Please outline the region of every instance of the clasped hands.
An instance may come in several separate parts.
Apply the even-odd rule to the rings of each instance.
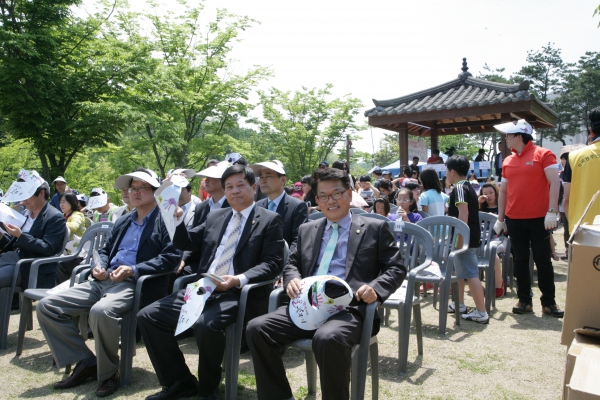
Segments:
[[[99,266],[95,266],[92,272],[93,277],[98,280],[103,280],[110,279],[114,282],[119,282],[123,281],[128,278],[134,276],[134,272],[132,266],[120,265],[116,269],[109,273],[108,271],[104,269]]]
[[[372,303],[378,299],[377,294],[373,288],[366,284],[363,285],[355,292],[354,297],[359,301],[363,301],[368,304]],[[301,286],[301,279],[295,278],[288,283],[286,291],[288,296],[291,300],[295,298],[300,294]]]

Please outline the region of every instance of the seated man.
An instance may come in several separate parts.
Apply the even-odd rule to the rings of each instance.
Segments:
[[[118,219],[104,247],[99,252],[102,265],[96,265],[90,273],[93,279],[42,299],[37,305],[37,314],[40,325],[56,363],[59,368],[71,363],[78,362],[72,373],[69,377],[54,384],[55,389],[71,388],[79,385],[89,378],[97,378],[99,385],[95,395],[102,397],[113,393],[119,388],[118,355],[121,316],[130,310],[133,306],[136,281],[140,276],[173,270],[179,260],[179,254],[172,244],[153,193],[160,185],[146,170],[140,170],[117,178],[117,183],[128,180],[131,205],[137,208],[134,212]],[[95,339],[96,356],[87,347],[74,322],[73,318],[89,311],[89,324]],[[166,276],[154,279],[144,285],[144,301],[148,303],[166,295],[167,280]]]
[[[366,305],[376,301],[384,301],[400,286],[406,274],[395,240],[386,222],[350,213],[351,190],[348,176],[344,171],[330,169],[316,172],[311,183],[318,203],[326,218],[310,221],[300,227],[297,245],[284,269],[284,287],[289,297],[293,299],[300,293],[301,279],[317,275],[332,275],[346,281],[353,291],[354,299],[346,309],[332,316],[317,330],[304,330],[296,326],[290,317],[286,305],[273,312],[254,319],[249,322],[246,333],[255,369],[258,399],[272,400],[293,398],[279,348],[301,338],[312,338],[314,352],[319,369],[323,399],[349,399],[351,348],[360,342],[362,326]],[[373,327],[373,334],[377,333],[380,323],[376,320]]]
[[[31,258],[50,257],[56,255],[62,248],[65,236],[66,222],[62,213],[48,203],[50,191],[49,185],[34,170],[28,174],[23,174],[26,180],[18,179],[25,185],[34,185],[30,188],[35,192],[30,196],[21,200],[21,204],[25,206],[26,210],[24,216],[27,218],[22,226],[4,223],[3,225],[8,235],[0,232],[0,287],[11,287],[15,266],[20,259]],[[42,265],[39,270],[37,285],[40,288],[50,288],[54,286],[57,263]],[[30,264],[21,266],[20,275],[20,285],[24,288],[28,287]]]
[[[101,188],[94,188],[91,192],[88,203],[87,209],[93,211],[93,223],[104,222],[108,221],[115,222],[118,216],[115,212],[117,211],[118,207],[111,203],[107,193]]]
[[[146,398],[150,400],[164,400],[197,395],[206,399],[218,399],[218,387],[221,380],[221,365],[225,349],[225,328],[236,321],[241,288],[246,284],[275,279],[281,271],[283,255],[282,221],[279,215],[255,205],[254,196],[256,186],[253,171],[242,165],[235,165],[226,169],[221,178],[222,185],[231,208],[213,210],[208,216],[205,223],[188,231],[182,223],[177,226],[173,242],[180,250],[199,250],[201,257],[196,279],[202,279],[202,273],[213,273],[222,277],[224,282],[213,281],[217,286],[206,302],[202,313],[192,327],[199,351],[198,382],[188,367],[174,335],[184,301],[185,288],[150,305],[138,313],[138,323],[151,360],[163,390]],[[271,285],[267,285],[251,291],[248,300],[247,319],[266,313]],[[176,213],[181,216],[181,208]]]

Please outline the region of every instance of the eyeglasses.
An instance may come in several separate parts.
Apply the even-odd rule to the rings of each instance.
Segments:
[[[130,187],[128,190],[129,193],[131,194],[135,192],[139,192],[140,193],[149,189],[151,188],[147,186],[141,186],[137,188],[134,187]]]
[[[319,169],[325,169],[328,167],[324,165],[321,165],[320,164]]]
[[[338,200],[342,198],[342,197],[345,192],[334,192],[333,194],[329,195],[320,195],[316,197],[320,200],[319,201],[324,203],[328,201],[330,196],[333,200]]]
[[[396,198],[395,201],[401,203],[406,203],[412,201],[409,199],[402,199]]]

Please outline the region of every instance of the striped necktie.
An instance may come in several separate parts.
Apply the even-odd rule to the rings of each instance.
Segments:
[[[224,246],[223,252],[222,252],[218,261],[216,264],[214,273],[219,276],[226,275],[228,272],[234,256],[236,249],[237,244],[241,231],[241,224],[242,214],[238,212],[233,215],[234,221],[234,226]]]
[[[333,228],[333,232],[326,247],[317,272],[317,275],[327,275],[331,261],[337,244],[338,236],[338,229],[339,225],[336,223],[334,223],[330,226]]]

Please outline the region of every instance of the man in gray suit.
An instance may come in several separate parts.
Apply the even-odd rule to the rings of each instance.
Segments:
[[[406,274],[395,240],[386,222],[351,214],[350,207],[352,191],[347,173],[336,168],[315,172],[311,184],[318,204],[326,217],[305,223],[299,229],[297,245],[284,269],[284,288],[291,299],[300,294],[301,279],[317,275],[332,275],[346,281],[354,293],[354,298],[347,308],[332,316],[317,330],[304,330],[295,325],[290,318],[286,305],[271,313],[256,318],[249,322],[246,333],[255,369],[258,398],[272,400],[293,398],[279,350],[281,346],[302,338],[312,338],[315,357],[319,367],[323,399],[349,399],[351,347],[359,343],[366,305],[378,301],[384,301],[400,286]],[[373,327],[373,334],[377,333],[380,323],[376,320]]]

